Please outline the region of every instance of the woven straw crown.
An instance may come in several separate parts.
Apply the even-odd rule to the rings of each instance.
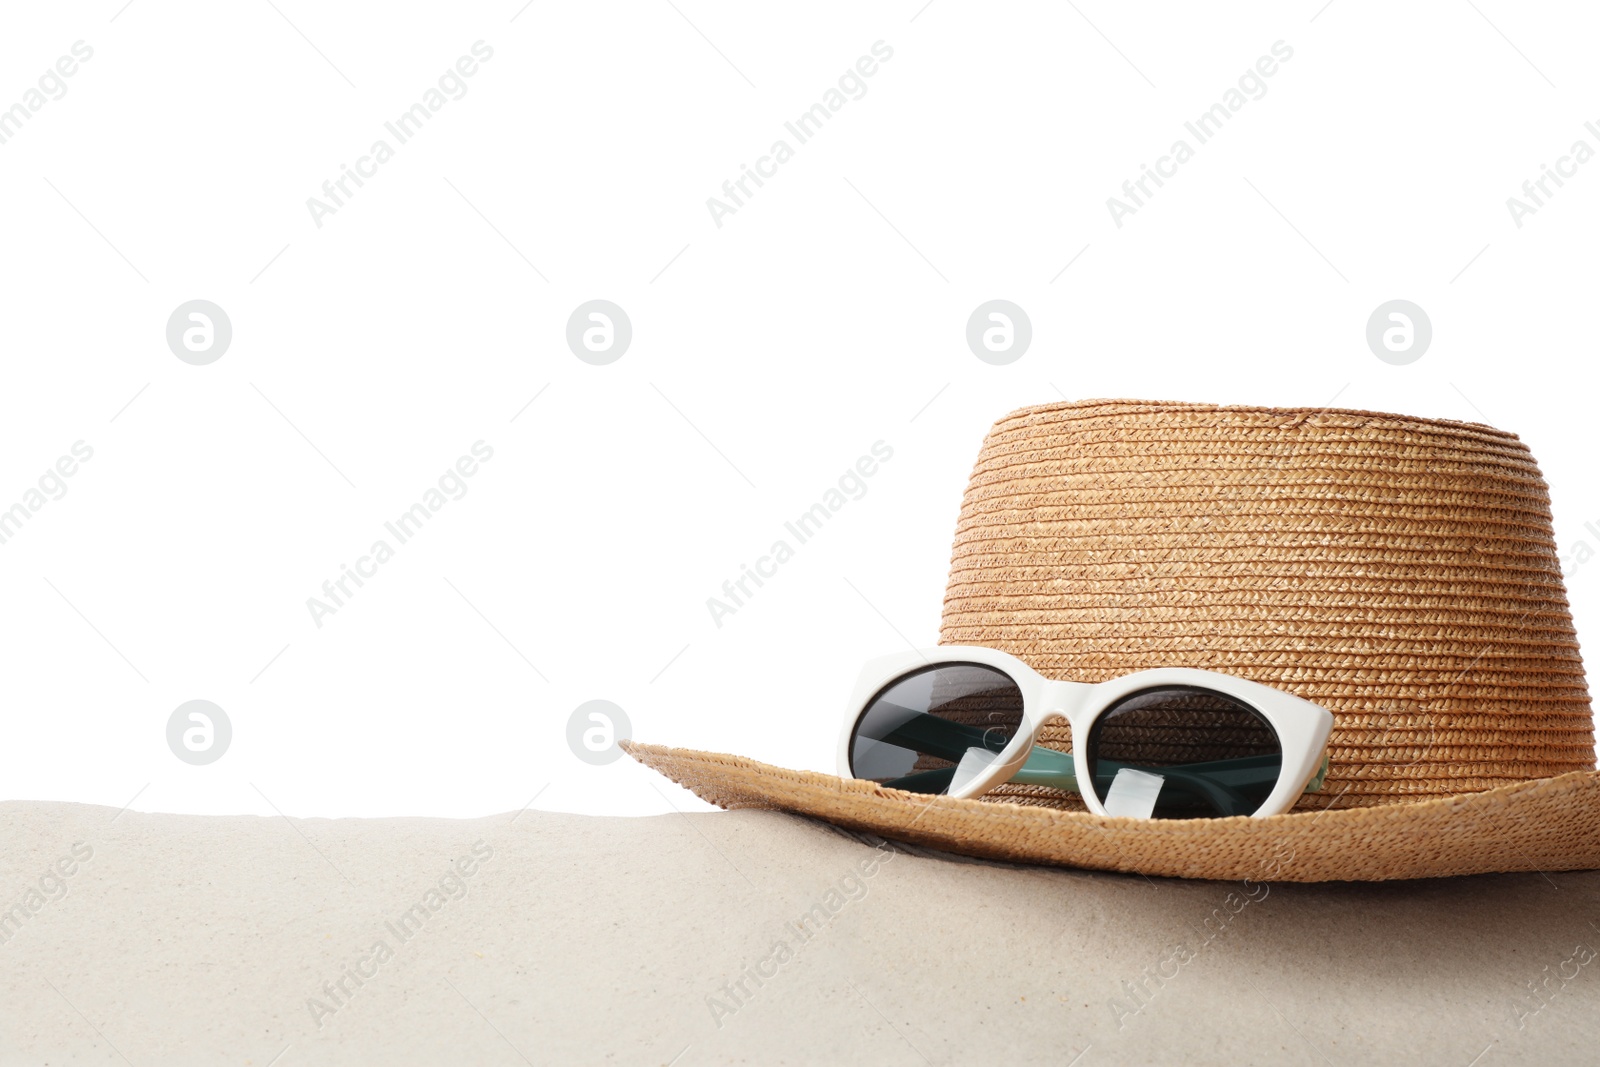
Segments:
[[[1456,795],[1595,767],[1590,701],[1559,567],[1546,486],[1529,450],[1512,434],[1475,424],[1346,410],[1278,409],[1128,401],[1086,401],[1025,408],[996,422],[983,445],[960,511],[940,641],[1011,651],[1048,677],[1091,682],[1146,668],[1184,666],[1227,672],[1290,691],[1327,707],[1335,716],[1328,781],[1309,806],[1359,807]],[[994,798],[1082,810],[1077,797],[1036,787],[1007,786]],[[1071,738],[1064,725],[1048,728],[1041,741],[1067,751]]]

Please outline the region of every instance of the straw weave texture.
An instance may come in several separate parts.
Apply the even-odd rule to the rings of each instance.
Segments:
[[[1282,688],[1327,707],[1335,716],[1327,785],[1302,806],[1365,806],[1460,794],[1594,767],[1593,723],[1579,650],[1563,588],[1545,484],[1530,452],[1514,435],[1480,425],[1342,410],[1274,409],[1125,401],[1090,401],[1025,408],[997,422],[983,443],[959,517],[940,641],[1003,648],[1049,677],[1094,683],[1145,668],[1182,666],[1221,671]],[[1043,743],[1070,750],[1065,724],[1047,730]]]
[[[991,859],[1193,878],[1308,882],[1342,880],[1373,881],[1512,871],[1558,871],[1600,868],[1600,774],[1582,772],[1465,796],[1408,804],[1251,818],[1160,820],[1105,817],[1050,808],[918,794],[816,772],[781,768],[736,756],[624,742],[623,747],[636,759],[721,807],[775,809],[823,818],[838,825],[928,847]]]

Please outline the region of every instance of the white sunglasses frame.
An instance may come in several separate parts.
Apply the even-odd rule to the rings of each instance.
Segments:
[[[1066,719],[1073,739],[1072,760],[1079,783],[1091,783],[1083,742],[1096,719],[1118,700],[1142,690],[1166,686],[1191,686],[1222,693],[1249,705],[1271,724],[1283,748],[1282,767],[1276,785],[1252,818],[1263,818],[1289,811],[1321,767],[1334,716],[1321,706],[1283,691],[1231,675],[1190,668],[1162,668],[1140,671],[1095,684],[1049,680],[1012,654],[981,646],[945,645],[936,648],[895,653],[868,661],[859,675],[840,734],[838,749],[838,774],[852,779],[850,751],[855,728],[871,701],[900,678],[928,667],[973,663],[1002,671],[1016,683],[1023,697],[1023,718],[1015,735],[989,765],[959,789],[945,794],[961,799],[973,798],[1010,780],[1025,764],[1042,727],[1054,719]],[[1094,788],[1082,788],[1078,791],[1091,813],[1108,815]]]

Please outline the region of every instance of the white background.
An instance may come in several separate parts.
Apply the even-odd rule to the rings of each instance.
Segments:
[[[1065,398],[1118,397],[1363,408],[1488,421],[1523,435],[1549,478],[1564,555],[1600,523],[1593,473],[1594,258],[1600,161],[1587,165],[1519,230],[1505,202],[1600,119],[1595,18],[1576,5],[1308,3],[1228,6],[877,4],[568,3],[350,6],[109,0],[88,5],[8,5],[0,32],[0,108],[12,105],[79,39],[95,54],[0,150],[4,389],[0,391],[0,508],[12,505],[80,438],[95,455],[0,551],[4,704],[0,796],[191,812],[467,816],[521,808],[640,814],[700,803],[629,760],[592,768],[568,751],[565,724],[578,703],[601,697],[626,709],[636,737],[830,771],[840,703],[863,658],[935,638],[959,497],[986,427],[1013,407]],[[895,454],[831,523],[719,630],[705,603],[881,439]],[[479,439],[494,459],[319,630],[305,605]],[[1116,228],[1105,205],[1281,39],[1294,57],[1143,209]],[[894,57],[720,229],[705,205],[881,39]],[[480,39],[494,57],[320,229],[305,206]],[[1032,317],[1033,347],[1009,367],[980,363],[963,339],[972,309],[992,297],[1016,301]],[[1363,339],[1371,310],[1394,297],[1416,301],[1433,319],[1433,347],[1408,367],[1379,362]],[[633,346],[609,367],[580,363],[563,340],[568,315],[591,298],[615,300],[632,317]],[[225,708],[235,736],[220,762],[192,768],[166,748],[167,716],[196,697]],[[180,363],[164,341],[172,309],[202,297],[231,316],[233,345],[209,367]],[[1600,564],[1568,578],[1580,636],[1600,629]]]

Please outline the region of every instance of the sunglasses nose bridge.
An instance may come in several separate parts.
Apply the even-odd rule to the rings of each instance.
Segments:
[[[1046,680],[1039,690],[1034,706],[1030,708],[1033,725],[1037,726],[1050,719],[1058,716],[1074,723],[1095,687],[1089,684],[1060,680]]]

